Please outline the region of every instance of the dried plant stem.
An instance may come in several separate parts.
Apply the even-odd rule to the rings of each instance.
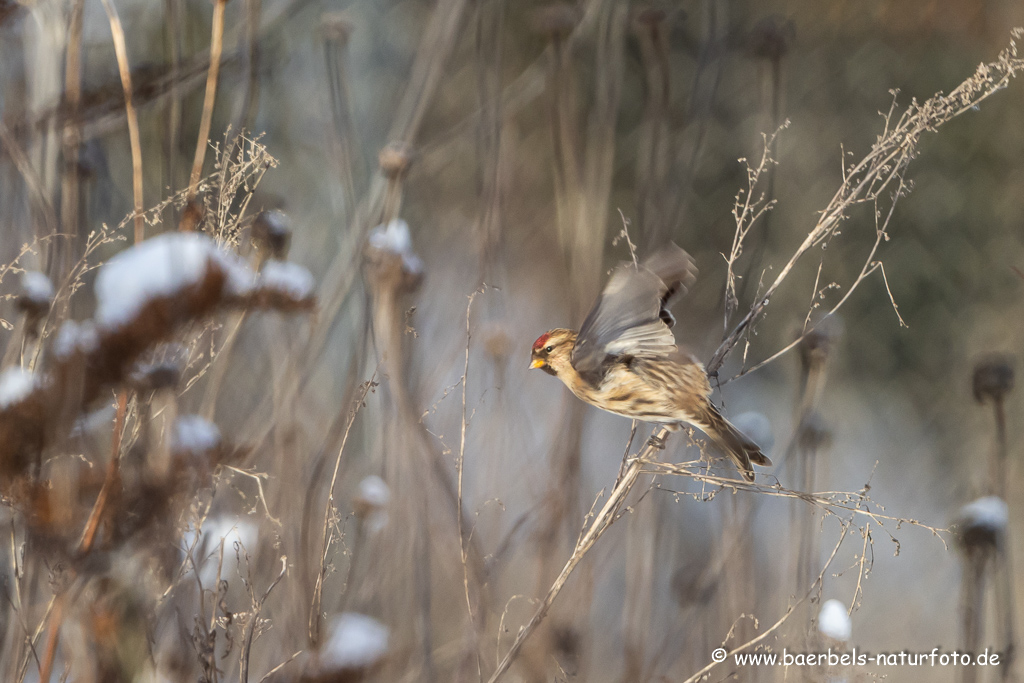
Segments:
[[[990,460],[991,493],[1005,500],[1008,475],[1007,468],[1007,446],[1006,415],[1004,399],[1001,395],[993,398],[993,407],[995,422],[996,450],[996,456]]]
[[[251,649],[259,619],[259,615],[266,601],[273,590],[287,573],[287,556],[280,556],[281,569],[278,575],[271,583],[261,597],[257,600],[253,595],[251,614],[245,628],[244,643],[240,655],[240,668],[239,679],[241,683],[248,683],[249,671],[249,661]]]
[[[1013,664],[1016,647],[1015,622],[1014,575],[1012,571],[1012,556],[1009,533],[1003,533],[990,563],[981,565],[979,572],[984,573],[988,570],[992,575],[995,594],[995,612],[997,628],[1003,641],[1002,680],[1010,680],[1014,669]],[[993,397],[993,409],[995,421],[996,453],[992,461],[992,493],[1005,500],[1007,493],[1007,459],[1008,449],[1006,423],[1005,396],[1001,394]],[[984,577],[978,577],[979,591],[983,591]],[[978,610],[984,615],[983,603],[978,602]]]
[[[165,184],[173,188],[177,188],[178,162],[178,145],[181,127],[182,109],[182,90],[180,80],[181,66],[181,53],[180,10],[178,0],[165,0],[165,33],[169,51],[169,76],[168,98],[166,111],[167,119],[166,159],[167,165],[166,169],[167,177]]]
[[[216,411],[216,406],[221,387],[229,366],[230,355],[233,349],[243,323],[246,319],[246,311],[241,311],[231,315],[226,322],[227,334],[213,358],[217,361],[210,367],[210,375],[199,412],[204,418],[213,421]]]
[[[18,144],[13,132],[0,120],[0,142],[7,152],[26,185],[29,195],[29,200],[47,234],[56,233],[58,224],[55,211],[46,192],[42,180],[33,167],[29,158]],[[39,242],[44,238],[38,237]]]
[[[101,0],[109,20],[125,101],[125,106],[130,138],[133,172],[134,222],[134,240],[137,244],[144,239],[144,230],[143,171],[141,145],[137,114],[132,98],[133,91],[124,33],[118,13],[111,0]]]
[[[119,394],[112,439],[112,452],[105,479],[88,519],[79,544],[78,551],[79,556],[88,554],[93,547],[102,517],[113,488],[119,480],[118,460],[127,410],[127,393],[123,391]],[[47,643],[40,666],[40,683],[48,683],[60,635],[60,629],[67,593],[57,596],[53,609],[49,616]]]
[[[468,541],[463,516],[463,490],[466,435],[468,423],[466,397],[470,354],[471,332],[471,313],[473,301],[477,295],[484,291],[482,287],[469,295],[466,312],[466,343],[464,367],[462,378],[460,436],[459,454],[456,461],[457,483],[457,524],[460,543],[460,560],[462,569],[464,594],[473,642],[473,650],[477,666],[478,678],[482,680],[483,675],[479,647],[479,641],[470,590],[468,559]]]
[[[988,548],[972,548],[964,555],[962,584],[960,602],[964,652],[977,653],[981,642],[985,619],[985,588],[988,569],[993,566],[992,550]],[[977,673],[974,666],[961,667],[961,680],[965,683],[972,683],[977,680]]]
[[[189,201],[195,197],[201,175],[207,147],[209,143],[209,137],[223,47],[224,14],[227,0],[215,0],[212,24],[209,70],[207,76],[205,92],[195,155],[190,177],[188,196]]]
[[[520,652],[524,643],[544,619],[553,603],[573,571],[601,536],[618,518],[618,513],[627,496],[644,468],[644,462],[653,457],[657,449],[650,440],[631,462],[605,503],[578,540],[572,553],[527,624],[521,628],[512,645],[500,662],[488,683],[495,683],[505,674]],[[652,439],[665,439],[670,432],[662,427]]]
[[[57,598],[49,615],[46,646],[39,664],[39,683],[49,683],[57,648],[59,642],[60,628],[63,618],[65,594]]]
[[[328,491],[328,499],[325,506],[322,533],[322,545],[319,568],[315,583],[313,599],[310,610],[309,629],[311,640],[315,643],[319,643],[319,628],[323,581],[327,574],[329,553],[333,536],[332,513],[334,509],[334,493],[345,447],[356,417],[368,394],[376,385],[376,371],[371,379],[364,383],[358,397],[352,406],[336,459]]]
[[[815,303],[808,312],[802,333],[790,343],[763,360],[743,369],[733,377],[720,382],[722,385],[755,371],[773,362],[797,346],[816,330],[821,323],[839,310],[847,301],[858,286],[868,277],[877,271],[881,273],[888,292],[888,286],[883,263],[875,258],[881,243],[890,239],[887,230],[894,212],[896,204],[894,200],[890,205],[884,219],[879,223],[880,214],[876,203],[875,211],[876,223],[876,238],[866,257],[861,269],[854,281],[846,290],[840,300],[827,311],[815,325],[809,325],[809,318],[814,309]],[[906,191],[906,181],[901,177],[893,196],[902,196]],[[906,326],[892,297],[890,291],[890,300],[900,325]],[[816,297],[821,293],[816,282],[814,296]]]
[[[81,100],[81,44],[83,24],[84,0],[74,0],[70,13],[65,68],[64,104],[69,119],[63,131],[62,147],[61,230],[71,241],[77,237],[79,226],[79,149],[81,142],[81,126],[77,119]],[[58,253],[58,258],[54,260],[50,275],[56,281],[61,280],[74,261],[75,242],[70,241],[66,244],[56,243],[51,253]]]
[[[781,627],[785,623],[798,607],[808,600],[822,584],[825,575],[836,556],[853,522],[847,520],[843,525],[841,534],[829,557],[816,579],[799,600],[791,604],[778,620],[767,629],[759,635],[728,651],[725,658],[720,662],[713,661],[686,679],[683,683],[693,683],[704,679],[707,673],[727,660],[735,654],[755,646]]]
[[[386,198],[387,180],[378,175],[366,192],[360,204],[354,212],[344,239],[322,280],[318,320],[323,322],[313,325],[303,356],[306,361],[299,387],[304,387],[318,369],[317,364],[333,330],[332,324],[348,297],[355,279],[359,272],[358,263],[362,256],[362,247],[367,233],[373,226],[372,219],[382,214]],[[442,0],[436,6],[427,25],[413,62],[413,69],[390,129],[389,139],[411,145],[416,139],[423,116],[437,89],[441,73],[457,37],[457,31],[466,6],[466,0]]]
[[[925,132],[934,132],[945,123],[971,110],[978,104],[1005,87],[1024,67],[1024,59],[1017,57],[1016,39],[1022,32],[1014,31],[1014,38],[993,63],[981,64],[973,75],[964,81],[948,95],[937,94],[921,104],[914,100],[898,117],[894,100],[885,118],[884,130],[865,157],[852,166],[843,165],[843,181],[817,222],[773,281],[717,349],[707,367],[709,374],[715,375],[729,353],[767,306],[772,297],[803,255],[813,247],[827,242],[846,218],[850,209],[859,204],[877,202],[891,185],[902,183],[904,173],[911,160],[916,156],[918,143]],[[891,197],[894,204],[899,198],[898,192]]]
[[[121,390],[118,395],[116,412],[112,438],[112,450],[104,482],[98,495],[85,527],[79,544],[78,553],[83,556],[92,550],[106,504],[110,497],[112,488],[117,484],[119,476],[119,457],[127,410],[127,391]]]

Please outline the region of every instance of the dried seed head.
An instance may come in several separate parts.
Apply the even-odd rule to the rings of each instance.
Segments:
[[[1003,541],[1008,521],[1008,508],[1004,500],[996,496],[988,496],[976,500],[962,507],[958,513],[953,528],[958,546],[965,552],[994,549]]]
[[[356,516],[362,519],[368,517],[372,514],[385,512],[390,500],[390,490],[385,481],[380,476],[372,475],[365,478],[360,482],[358,492],[353,501],[353,508]]]
[[[799,349],[802,366],[805,373],[812,368],[821,368],[827,360],[837,335],[837,325],[822,321],[817,328],[807,333],[800,342]]]
[[[38,336],[39,325],[50,309],[54,298],[54,288],[48,277],[39,271],[27,271],[22,274],[21,288],[16,301],[17,308],[26,315],[27,332],[30,337]]]
[[[278,210],[262,211],[254,220],[251,230],[251,239],[253,244],[260,256],[261,261],[272,259],[285,260],[289,251],[292,232],[289,219],[284,213]]]
[[[95,138],[82,144],[79,150],[76,170],[78,175],[83,181],[87,181],[106,176],[108,172],[108,164],[105,149]]]
[[[408,225],[404,220],[396,219],[385,224],[375,227],[368,236],[366,252],[367,262],[377,286],[384,287],[394,287],[401,291],[411,292],[419,287],[424,277],[424,266],[422,261],[412,248],[411,237]]]
[[[343,11],[336,12],[328,12],[322,15],[320,27],[324,38],[329,41],[336,41],[343,44],[347,42],[350,35],[353,29],[353,25],[347,13]]]
[[[570,674],[578,669],[581,655],[583,651],[583,639],[579,630],[568,624],[556,624],[552,626],[551,635],[552,643],[556,655],[560,661],[559,665]]]
[[[778,15],[770,15],[758,21],[748,37],[748,44],[751,54],[757,57],[774,61],[779,60],[787,54],[795,38],[795,26],[794,22]]]
[[[821,448],[826,447],[831,443],[832,437],[831,430],[822,416],[816,412],[812,412],[805,417],[800,426],[799,431],[799,442],[802,448],[809,450],[817,450]]]
[[[180,232],[195,232],[201,230],[201,225],[205,215],[205,206],[197,199],[192,199],[185,207],[181,216],[178,228]]]
[[[656,29],[664,22],[667,17],[667,13],[664,9],[653,7],[645,7],[638,10],[635,15],[635,21],[638,25],[646,27],[649,29]]]
[[[1014,387],[1014,357],[1007,354],[993,354],[979,361],[975,366],[973,378],[973,394],[978,403],[983,403],[988,399],[1000,402]]]
[[[403,178],[412,162],[412,149],[404,142],[397,141],[390,143],[380,150],[378,159],[380,168],[384,175],[391,180]]]
[[[182,372],[181,364],[172,360],[159,362],[140,364],[132,373],[129,381],[139,393],[175,388],[180,381]]]
[[[512,342],[508,333],[502,327],[497,326],[487,331],[484,338],[484,347],[487,353],[497,362],[504,362],[508,357],[512,350]]]
[[[557,3],[552,5],[538,9],[532,14],[532,24],[536,31],[552,39],[561,39],[567,36],[574,30],[580,19],[579,13],[576,7],[567,3]]]
[[[694,559],[685,564],[674,571],[671,578],[671,591],[678,605],[684,608],[694,605],[706,605],[714,597],[718,584],[719,576],[713,572],[707,572],[707,562],[702,559]]]

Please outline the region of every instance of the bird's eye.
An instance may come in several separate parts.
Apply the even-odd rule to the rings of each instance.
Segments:
[[[553,346],[550,345],[545,348],[545,352],[547,353],[551,353],[553,350]]]

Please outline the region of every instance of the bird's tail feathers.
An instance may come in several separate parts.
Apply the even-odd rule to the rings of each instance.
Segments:
[[[734,461],[743,477],[748,481],[754,481],[754,475],[752,464],[762,466],[771,466],[771,460],[761,452],[760,448],[748,437],[740,431],[721,415],[714,405],[707,403],[701,414],[695,416],[697,425]]]

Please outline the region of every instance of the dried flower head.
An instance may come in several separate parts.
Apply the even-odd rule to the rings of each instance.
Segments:
[[[760,20],[755,26],[748,37],[748,44],[751,54],[757,57],[774,61],[779,60],[787,54],[795,38],[795,23],[779,15],[770,15]]]
[[[411,292],[418,288],[424,278],[424,266],[422,261],[413,250],[410,231],[407,223],[401,219],[395,219],[386,224],[375,227],[368,236],[366,252],[367,262],[375,281],[382,286],[393,287],[401,291]]]
[[[400,179],[406,174],[412,162],[413,157],[411,148],[404,142],[396,141],[388,144],[380,151],[378,159],[380,168],[384,175],[390,179]]]
[[[536,10],[532,15],[532,25],[537,32],[547,36],[552,39],[563,39],[573,31],[579,22],[580,14],[576,7],[567,3],[556,3]]]
[[[251,240],[258,253],[261,262],[271,259],[286,259],[289,251],[292,234],[289,218],[282,212],[278,210],[262,211],[254,220],[251,230]]]
[[[325,39],[329,41],[337,41],[343,43],[347,41],[353,29],[353,24],[347,13],[343,11],[338,11],[334,12],[328,12],[322,15],[320,25],[321,31]]]
[[[833,331],[823,326],[807,333],[800,342],[799,349],[802,366],[806,373],[811,367],[819,368],[826,362],[833,343]]]
[[[958,512],[953,528],[958,546],[965,551],[994,549],[1002,542],[1008,522],[1008,508],[1004,500],[996,496],[988,496],[976,500],[962,507]]]
[[[54,299],[55,291],[52,283],[46,275],[37,271],[27,271],[22,274],[21,283],[21,289],[17,297],[16,303],[17,309],[25,314],[27,334],[31,337],[38,336],[39,326],[48,313]]]
[[[139,364],[132,373],[129,379],[130,384],[140,393],[158,391],[164,389],[174,389],[180,381],[183,369],[181,363],[171,360]]]
[[[643,26],[651,30],[658,29],[668,16],[667,12],[663,8],[647,6],[638,10],[635,15],[635,21],[638,25]]]
[[[831,443],[832,437],[832,432],[824,418],[818,412],[811,412],[805,417],[801,423],[799,431],[799,442],[802,448],[810,450],[817,450],[821,448],[826,447]]]
[[[975,400],[982,404],[988,399],[999,402],[1014,388],[1014,359],[1011,355],[1003,354],[994,354],[980,360],[975,366],[973,378],[973,393]]]
[[[205,207],[202,202],[197,199],[193,199],[188,202],[183,211],[180,219],[178,228],[180,232],[194,232],[201,231],[202,222],[205,216]]]

